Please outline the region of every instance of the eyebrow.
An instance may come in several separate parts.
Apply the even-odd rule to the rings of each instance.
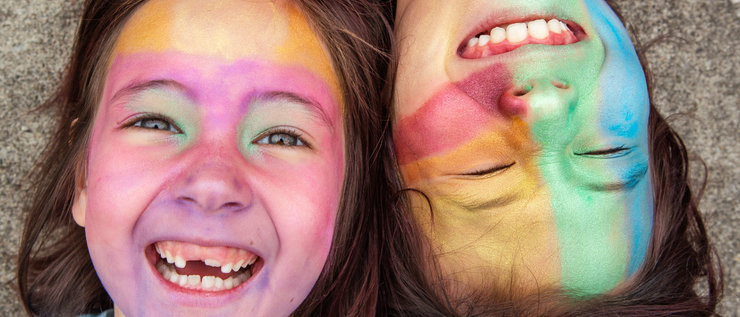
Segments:
[[[110,100],[110,104],[119,99],[129,97],[143,91],[162,88],[173,89],[192,99],[193,93],[183,84],[171,79],[160,79],[158,80],[151,80],[140,82],[134,82],[116,92]],[[312,99],[306,98],[294,93],[283,91],[267,91],[262,92],[251,98],[251,101],[258,100],[282,100],[301,104],[307,106],[311,112],[328,126],[333,128],[334,124],[320,105],[320,103]]]
[[[312,99],[306,98],[294,93],[283,91],[266,91],[258,94],[256,97],[252,98],[252,101],[257,100],[269,101],[274,100],[281,100],[304,105],[312,111],[309,111],[330,127],[334,127],[334,123],[329,118],[320,103]]]
[[[141,82],[141,81],[134,82],[116,92],[110,100],[111,103],[119,99],[129,97],[143,91],[161,88],[166,88],[173,89],[180,92],[186,96],[191,97],[192,93],[186,86],[176,81],[167,79],[162,79],[160,80],[150,80]]]

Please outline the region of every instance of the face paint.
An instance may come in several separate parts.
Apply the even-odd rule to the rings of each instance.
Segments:
[[[88,248],[98,276],[117,307],[126,315],[288,315],[301,303],[317,279],[328,255],[343,178],[343,142],[340,91],[327,54],[301,14],[293,8],[274,4],[237,1],[183,1],[151,0],[140,7],[126,24],[115,46],[91,136],[87,163],[86,206],[83,211]],[[299,41],[291,41],[295,30],[302,30]]]
[[[652,226],[652,189],[649,179],[647,132],[648,101],[645,77],[624,27],[605,2],[565,0],[535,1],[469,1],[463,3],[438,1],[400,1],[397,20],[401,51],[394,104],[397,112],[394,134],[401,170],[407,187],[419,189],[429,197],[434,216],[433,222],[425,201],[417,201],[413,210],[437,249],[443,271],[470,287],[494,287],[506,291],[535,291],[557,286],[575,296],[607,292],[633,274],[643,262]]]

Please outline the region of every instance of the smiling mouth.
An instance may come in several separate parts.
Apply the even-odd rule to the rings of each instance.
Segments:
[[[585,32],[582,27],[571,21],[555,19],[536,19],[528,21],[500,25],[488,28],[465,40],[457,51],[460,57],[467,59],[476,59],[506,53],[529,44],[554,45],[567,45],[582,41],[586,36]]]
[[[238,287],[247,281],[261,269],[262,261],[260,257],[247,250],[229,247],[207,247],[194,244],[174,241],[161,241],[150,246],[158,256],[154,261],[154,266],[164,280],[175,286],[191,290],[210,292],[217,292],[229,290]]]

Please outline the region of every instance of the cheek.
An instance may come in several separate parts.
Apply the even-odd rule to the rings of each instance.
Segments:
[[[332,146],[315,159],[302,163],[288,166],[285,170],[265,176],[271,178],[269,187],[263,187],[262,195],[274,221],[281,245],[280,256],[284,260],[283,265],[289,266],[288,270],[296,273],[308,271],[316,271],[316,277],[323,266],[331,244],[337,210],[339,205],[344,177],[344,157],[341,139],[337,138],[331,142]]]
[[[165,165],[168,150],[160,148],[156,149],[139,147],[107,131],[95,131],[91,139],[88,161],[87,187],[88,191],[87,232],[109,239],[103,242],[115,245],[122,243],[122,240],[129,239],[137,220],[162,185],[166,171],[161,168]]]

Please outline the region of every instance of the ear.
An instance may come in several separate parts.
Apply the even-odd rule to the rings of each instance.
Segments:
[[[72,211],[73,217],[76,223],[81,227],[85,227],[85,220],[87,199],[86,188],[80,189],[82,190],[77,190],[74,201],[72,207]]]
[[[72,213],[74,221],[81,227],[85,227],[85,219],[87,204],[87,194],[86,190],[87,186],[86,176],[85,161],[79,158],[75,167],[75,195],[72,207]]]

